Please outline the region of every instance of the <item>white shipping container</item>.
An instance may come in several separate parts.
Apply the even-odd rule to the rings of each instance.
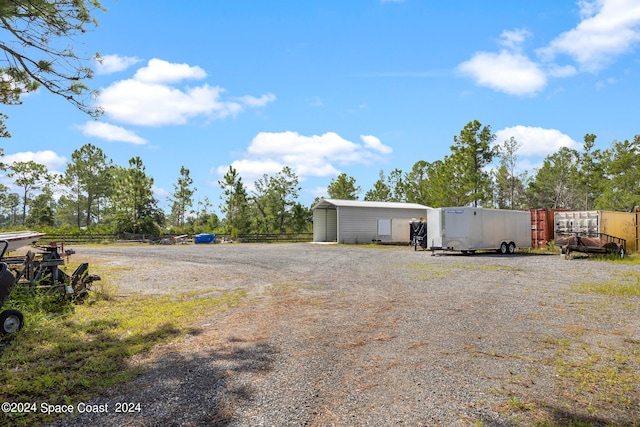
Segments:
[[[531,214],[527,211],[506,210],[468,207],[451,207],[447,208],[428,209],[427,214],[427,232],[428,246],[432,251],[439,250],[450,250],[466,252],[472,252],[478,250],[497,250],[503,253],[514,253],[516,248],[531,248]]]

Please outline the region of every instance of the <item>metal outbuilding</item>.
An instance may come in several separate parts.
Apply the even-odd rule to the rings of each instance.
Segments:
[[[362,201],[358,200],[323,199],[313,207],[313,242],[368,243],[373,241],[384,242],[397,242],[408,243],[410,239],[410,221],[415,220],[426,220],[428,206],[412,203]]]

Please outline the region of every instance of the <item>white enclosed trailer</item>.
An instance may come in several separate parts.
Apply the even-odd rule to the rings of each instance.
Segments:
[[[427,214],[427,232],[428,246],[430,250],[446,250],[461,251],[465,253],[473,252],[477,250],[496,250],[504,254],[513,254],[517,248],[531,248],[531,214],[527,211],[506,210],[468,207],[451,207],[447,208],[428,209]]]

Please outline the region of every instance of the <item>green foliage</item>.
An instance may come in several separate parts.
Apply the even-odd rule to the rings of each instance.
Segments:
[[[101,111],[93,106],[91,94],[83,80],[91,79],[93,72],[90,61],[95,55],[88,57],[79,56],[73,46],[76,42],[76,37],[98,24],[91,14],[103,8],[98,0],[79,0],[75,1],[57,0],[45,1],[15,0],[0,2],[0,29],[4,30],[0,48],[3,52],[0,68],[0,102],[4,104],[20,104],[22,95],[43,87],[49,91],[64,98],[83,111],[95,116],[99,115]]]
[[[225,225],[226,232],[232,234],[242,233],[248,232],[250,224],[250,215],[247,191],[241,178],[238,174],[236,169],[230,166],[228,172],[224,175],[223,179],[218,182],[222,189],[223,193],[221,197],[222,203],[220,206],[221,212],[226,215],[224,226]]]
[[[463,197],[459,205],[488,206],[491,200],[491,177],[485,169],[492,161],[495,155],[495,151],[490,145],[495,139],[495,135],[491,133],[490,126],[482,126],[480,122],[475,120],[466,124],[459,135],[454,137],[454,144],[451,148],[451,160],[457,173],[457,181]]]
[[[379,179],[374,183],[374,187],[365,194],[364,200],[371,201],[401,202],[405,200],[405,185],[401,169],[396,168],[386,178],[383,170],[380,170],[379,175]]]
[[[410,203],[415,203],[429,205],[430,183],[430,172],[433,168],[431,164],[423,160],[419,160],[412,166],[412,170],[404,175],[404,190],[406,201]]]
[[[497,147],[497,155],[500,161],[500,166],[494,173],[495,190],[494,205],[499,208],[506,209],[519,209],[525,207],[525,194],[524,181],[527,179],[526,174],[517,174],[516,171],[518,159],[517,150],[523,145],[512,137],[510,139],[503,142],[503,144]]]
[[[600,294],[612,296],[640,296],[640,272],[636,271],[626,271],[616,274],[616,277],[603,282],[583,282],[573,287],[575,290],[580,292]]]
[[[606,183],[604,168],[603,152],[598,149],[594,150],[596,135],[587,133],[584,137],[584,142],[583,151],[578,156],[578,164],[579,172],[576,177],[579,189],[584,201],[582,209],[586,210],[593,209],[595,202],[600,196]]]
[[[597,207],[601,209],[628,211],[635,206],[640,206],[640,192],[637,191],[640,186],[640,135],[636,135],[632,141],[626,140],[624,142],[614,141],[611,146],[611,149],[606,152],[610,160],[605,163],[604,167],[608,182],[596,202]]]
[[[37,227],[37,228],[45,226],[53,227],[55,224],[55,201],[53,197],[53,193],[49,188],[45,188],[44,191],[37,196],[31,201],[30,206],[29,215],[26,220],[26,225],[29,227]]]
[[[435,207],[460,206],[467,203],[466,193],[462,184],[462,172],[459,164],[453,156],[445,156],[444,160],[434,162],[430,171],[429,194],[427,206]]]
[[[374,184],[373,188],[366,192],[363,200],[370,201],[383,201],[387,202],[392,201],[392,193],[391,189],[387,183],[385,182],[386,180],[383,170],[380,170],[379,174],[379,178]]]
[[[118,190],[113,195],[113,203],[115,208],[116,222],[116,232],[142,233],[149,234],[159,234],[160,228],[164,223],[164,214],[157,206],[157,202],[152,191],[153,179],[146,174],[144,165],[139,157],[135,157],[129,160],[129,169],[118,169],[116,183]]]
[[[543,165],[537,172],[534,179],[530,183],[526,191],[531,206],[542,208],[563,209],[573,209],[578,206],[581,198],[577,189],[578,187],[577,177],[578,175],[577,152],[566,147],[562,147],[555,153],[549,156],[544,160]]]
[[[640,135],[623,142],[614,141],[608,150],[595,149],[595,134],[585,134],[582,152],[563,147],[545,158],[541,167],[531,173],[518,172],[518,150],[521,144],[512,137],[492,148],[491,144],[495,138],[490,128],[474,120],[468,123],[455,138],[450,152],[443,159],[430,162],[418,160],[406,174],[396,167],[387,177],[381,169],[378,181],[364,196],[365,200],[410,202],[433,207],[479,205],[503,208],[526,209],[531,207],[581,210],[596,209],[627,211],[640,204]],[[74,152],[64,176],[65,192],[54,201],[46,188],[55,179],[44,166],[31,162],[17,162],[10,166],[8,177],[13,178],[23,194],[7,193],[8,187],[0,185],[0,227],[10,228],[22,225],[40,229],[62,227],[69,233],[81,228],[91,229],[95,233],[134,233],[159,234],[165,222],[165,213],[160,210],[152,191],[153,178],[147,175],[139,157],[129,160],[129,168],[113,165],[99,147],[87,144]],[[200,232],[231,234],[306,232],[312,228],[312,206],[306,207],[298,203],[299,179],[288,166],[275,175],[263,175],[255,184],[253,194],[249,197],[244,182],[232,166],[218,183],[222,189],[220,216],[211,211],[211,203],[206,197],[192,210],[195,192],[189,170],[183,165],[171,199],[170,225],[173,234],[196,234]],[[331,198],[356,200],[361,191],[354,178],[342,173],[330,181],[326,191]],[[492,159],[500,160],[494,169],[489,166]]]
[[[341,173],[336,179],[332,179],[327,188],[327,193],[331,199],[353,200],[357,200],[358,195],[361,191],[360,187],[356,185],[356,179],[353,177],[347,176],[346,173]]]
[[[190,171],[183,166],[180,168],[180,176],[176,184],[174,184],[174,193],[172,194],[171,223],[175,226],[182,227],[185,225],[186,217],[188,210],[193,204],[193,195],[197,189],[191,187],[193,183],[193,180],[190,176]]]
[[[297,204],[298,193],[300,189],[298,185],[298,177],[289,167],[285,166],[282,170],[274,176],[265,175],[256,182],[251,205],[254,213],[253,218],[254,222],[253,229],[261,233],[284,233],[293,225],[292,220],[294,217],[294,209]],[[299,205],[298,210],[303,209]]]
[[[113,192],[114,172],[114,167],[112,162],[99,147],[89,144],[85,144],[79,149],[74,151],[71,156],[72,161],[67,166],[64,177],[64,183],[70,188],[62,202],[69,206],[78,228],[82,226],[89,227],[94,224],[100,222],[101,217],[100,206],[104,206]]]
[[[14,179],[14,184],[22,189],[22,204],[23,208],[22,217],[22,225],[25,225],[27,214],[27,208],[32,192],[40,189],[50,181],[52,180],[52,176],[48,171],[45,165],[37,163],[33,161],[28,161],[24,162],[15,162],[10,166],[11,172],[7,174],[7,177]]]

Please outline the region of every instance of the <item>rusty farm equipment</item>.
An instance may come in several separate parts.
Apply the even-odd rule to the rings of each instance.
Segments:
[[[42,291],[53,296],[60,296],[65,299],[81,303],[87,296],[93,282],[99,280],[100,276],[88,274],[88,263],[82,263],[70,274],[66,273],[63,268],[65,261],[64,257],[68,257],[75,252],[71,250],[65,251],[63,247],[53,243],[48,246],[35,246],[35,251],[29,250],[25,255],[5,256],[9,245],[7,241],[0,240],[0,308],[2,307],[15,287],[19,285],[27,287],[30,292]],[[0,312],[0,333],[7,335],[15,332],[21,328],[23,323],[23,314],[17,309],[8,309]]]
[[[578,252],[588,254],[592,253],[607,254],[615,254],[621,258],[624,258],[626,251],[626,240],[603,233],[593,233],[587,234],[575,232],[577,233],[556,233],[555,244],[561,248],[561,253],[567,258],[571,257],[571,252]]]

